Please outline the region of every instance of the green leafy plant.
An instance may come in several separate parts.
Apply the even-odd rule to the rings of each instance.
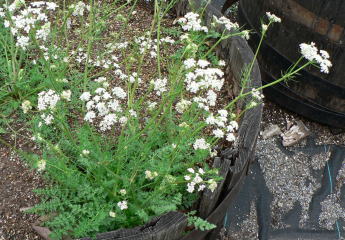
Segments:
[[[236,145],[238,122],[244,111],[258,105],[262,99],[261,89],[292,77],[305,67],[317,63],[329,67],[325,53],[316,58],[313,45],[303,46],[308,61],[301,66],[302,58],[281,78],[270,84],[256,89],[250,89],[248,84],[257,52],[253,61],[243,72],[242,88],[237,96],[229,102],[219,102],[218,98],[224,83],[224,67],[227,63],[215,55],[214,51],[221,42],[233,36],[248,37],[249,32],[241,30],[238,25],[225,18],[215,18],[209,27],[204,25],[201,18],[205,7],[176,20],[177,25],[166,24],[166,17],[175,2],[154,0],[153,5],[153,14],[146,29],[132,28],[136,14],[142,14],[140,18],[148,17],[140,12],[137,1],[104,1],[74,2],[69,5],[64,0],[60,7],[54,2],[26,2],[18,0],[5,3],[6,8],[0,8],[1,43],[0,56],[0,108],[4,109],[1,123],[6,132],[10,122],[6,118],[15,113],[21,121],[25,121],[40,152],[23,154],[30,164],[47,178],[48,188],[35,190],[43,200],[29,212],[50,216],[49,221],[43,223],[53,231],[51,235],[52,239],[62,239],[65,234],[74,237],[94,236],[99,232],[138,226],[161,214],[177,210],[190,211],[200,193],[206,189],[214,191],[219,180],[218,171],[208,164],[217,154],[215,147],[220,144]],[[197,217],[193,211],[188,216],[189,223],[201,230],[210,230],[216,226]],[[245,97],[250,97],[253,101],[238,113],[235,109],[237,102]],[[260,45],[268,27],[280,19],[268,13],[268,25],[264,24]]]

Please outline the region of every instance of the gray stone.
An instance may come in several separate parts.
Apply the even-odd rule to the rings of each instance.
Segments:
[[[283,146],[288,147],[286,146],[291,146],[299,142],[306,137],[310,135],[310,131],[305,125],[302,121],[298,120],[300,121],[296,121],[296,125],[293,125],[289,130],[282,134],[283,140],[282,142]]]
[[[263,139],[267,139],[277,135],[283,134],[282,133],[278,125],[274,124],[275,125],[271,125],[264,130],[262,134]]]

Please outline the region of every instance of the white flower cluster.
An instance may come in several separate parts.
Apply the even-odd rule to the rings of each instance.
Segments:
[[[210,149],[210,144],[206,142],[207,141],[203,138],[199,138],[201,139],[196,139],[196,140],[193,145],[193,148],[196,150],[200,149],[202,150],[206,150]]]
[[[153,80],[152,79],[151,84],[153,84],[154,88],[154,90],[158,96],[161,96],[162,93],[167,91],[167,82],[168,82],[166,78],[162,78],[164,79],[159,79]]]
[[[220,91],[224,83],[223,72],[221,69],[208,67],[211,64],[205,60],[200,60],[196,61],[193,59],[188,59],[184,61],[184,65],[186,69],[194,68],[194,70],[186,74],[185,82],[187,91],[193,94],[197,94],[198,96],[193,98],[193,101],[197,103],[199,108],[209,111],[209,107],[215,106],[217,99],[217,91]]]
[[[125,201],[121,201],[117,203],[117,206],[121,209],[119,210],[123,210],[128,209],[128,205],[127,201],[123,200]]]
[[[33,108],[32,107],[32,106],[30,101],[26,100],[22,102],[21,107],[24,113],[26,113]]]
[[[70,101],[71,94],[70,90],[63,91],[61,95],[57,94],[54,90],[49,89],[48,91],[43,91],[38,94],[38,103],[37,107],[40,112],[45,111],[45,112],[40,115],[40,116],[46,125],[50,125],[53,122],[54,118],[52,114],[56,107],[56,106],[60,99],[66,99],[64,100]],[[42,126],[42,122],[40,122],[38,127]]]
[[[277,17],[276,15],[269,12],[266,12],[266,16],[267,16],[270,22],[276,22],[280,23],[281,22],[281,18]]]
[[[181,114],[183,114],[186,110],[192,103],[193,102],[183,99],[177,103],[175,107],[176,111]]]
[[[230,31],[234,31],[239,29],[239,27],[238,23],[234,22],[236,23],[231,22],[230,19],[227,18],[223,16],[219,18],[218,18],[215,16],[213,16],[213,19],[216,24],[224,25],[226,29]]]
[[[103,88],[97,88],[93,95],[89,92],[85,92],[80,96],[80,100],[86,102],[86,107],[88,112],[84,115],[84,120],[92,123],[95,119],[99,119],[99,127],[101,131],[110,130],[116,123],[125,124],[127,121],[127,117],[123,116],[123,110],[121,106],[121,100],[126,99],[127,95],[125,91],[120,87],[114,87],[110,92]]]
[[[179,19],[178,20],[177,22],[181,24],[184,31],[202,31],[206,33],[208,32],[208,28],[206,26],[202,26],[200,16],[199,18],[199,14],[191,12],[189,12],[183,17]]]
[[[46,167],[46,162],[43,158],[41,161],[40,159],[37,163],[37,170],[40,172],[44,171]]]
[[[119,193],[123,196],[125,196],[127,193],[128,192],[124,189],[120,189]]]
[[[321,50],[319,51],[315,45],[314,41],[309,44],[304,43],[300,44],[301,55],[302,53],[303,57],[310,61],[314,61],[320,65],[320,71],[327,74],[329,73],[329,68],[332,67],[332,64],[330,60],[329,59],[330,57],[327,51]]]
[[[227,110],[223,109],[222,110],[218,110],[218,116],[213,116],[215,115],[211,114],[207,117],[205,121],[208,125],[215,126],[216,129],[213,130],[213,133],[216,138],[222,138],[226,135],[226,140],[230,142],[234,142],[236,139],[235,133],[238,129],[238,123],[235,121],[229,121],[228,118],[228,114]]]
[[[142,54],[148,51],[150,55],[151,58],[153,58],[157,57],[157,50],[158,48],[157,43],[157,39],[152,40],[149,36],[143,36],[135,38],[135,43],[139,45],[139,52]],[[168,36],[164,38],[162,38],[160,39],[160,43],[166,43],[173,44],[175,41],[171,38]]]
[[[258,101],[262,101],[262,100],[264,97],[264,95],[258,90],[254,88],[253,88],[251,92],[252,97],[256,100]]]
[[[39,111],[50,110],[54,110],[56,106],[56,105],[60,99],[60,96],[53,90],[49,89],[48,91],[43,91],[38,94],[38,109]]]
[[[145,178],[151,180],[152,180],[159,175],[158,174],[156,171],[152,172],[148,170],[146,170],[145,173]]]
[[[142,80],[139,76],[138,78],[138,74],[136,72],[132,72],[131,75],[128,76],[122,73],[121,75],[123,76],[127,76],[128,77],[128,81],[131,83],[136,83],[134,82],[141,83],[142,81]]]
[[[116,213],[112,211],[109,211],[109,216],[113,218],[117,217],[116,216]]]
[[[76,4],[74,4],[70,5],[70,9],[74,10],[73,11],[72,15],[75,16],[84,16],[84,11],[86,10],[90,11],[90,6],[85,4],[84,2],[80,1]]]
[[[4,25],[6,28],[10,28],[11,34],[15,37],[16,41],[16,45],[25,51],[30,44],[30,35],[33,35],[38,40],[46,41],[50,33],[50,23],[46,11],[53,11],[59,6],[52,2],[32,2],[27,7],[20,11],[15,11],[26,5],[24,0],[16,0],[10,6],[3,4],[4,8],[0,8],[0,17],[6,17],[5,10],[11,12],[11,17],[4,20]]]
[[[197,172],[193,168],[189,168],[186,170],[190,173],[189,174],[184,176],[184,179],[188,182],[187,185],[187,190],[189,193],[193,193],[197,188],[197,191],[203,191],[206,187],[212,191],[213,192],[217,186],[217,184],[215,180],[214,179],[210,179],[206,181],[201,177],[205,174],[205,171],[201,168],[200,167]]]

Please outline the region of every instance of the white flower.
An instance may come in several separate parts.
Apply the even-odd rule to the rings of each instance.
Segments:
[[[227,127],[227,131],[229,132],[233,132],[238,129],[238,123],[235,121],[231,121]]]
[[[207,186],[203,184],[199,186],[198,191],[203,191],[206,187]]]
[[[136,110],[135,112],[132,108],[131,110],[130,108],[129,113],[132,117],[137,117],[137,115]]]
[[[263,32],[267,31],[268,27],[269,26],[265,24],[261,24],[263,25],[262,26],[261,25],[262,29]]]
[[[210,157],[216,157],[218,153],[216,150],[212,150],[214,151],[210,151]]]
[[[213,133],[216,138],[223,138],[224,136],[224,132],[220,129],[215,129],[217,130],[213,130]]]
[[[47,10],[54,10],[59,6],[53,2],[46,2],[47,8]]]
[[[91,96],[90,92],[85,92],[80,96],[80,100],[85,101],[89,101]]]
[[[46,166],[46,161],[43,159],[37,162],[37,170],[40,172],[45,170]]]
[[[17,37],[17,41],[16,46],[18,46],[22,48],[24,51],[26,48],[29,44],[29,39],[30,41],[29,37],[23,36],[19,36],[21,37]]]
[[[32,109],[31,102],[27,100],[23,101],[23,102],[21,106],[22,109],[24,113],[26,113],[30,110]]]
[[[218,110],[219,115],[222,117],[223,117],[227,118],[228,114],[228,111],[224,109],[220,109],[222,110]]]
[[[228,135],[227,133],[226,140],[230,142],[234,142],[236,139],[235,135],[233,133],[229,133]]]
[[[174,149],[178,146],[176,144],[172,144],[172,148]]]
[[[192,181],[196,184],[198,184],[204,181],[203,180],[199,175],[198,172]]]
[[[216,105],[217,95],[213,90],[208,90],[207,95],[208,105],[210,106],[214,106]]]
[[[7,20],[5,20],[4,23],[5,28],[8,28],[10,26],[10,22]]]
[[[204,68],[208,66],[209,64],[210,66],[210,62],[206,60],[201,60],[203,59],[197,61],[199,62],[197,63],[199,67]]]
[[[112,95],[108,92],[107,91],[103,93],[105,94],[102,95],[102,97],[104,100],[108,100],[112,98]]]
[[[106,77],[100,77],[98,78],[93,81],[100,83],[105,82],[107,80]]]
[[[212,193],[217,187],[217,183],[214,179],[210,179],[209,181],[208,179],[208,185],[209,183],[208,187],[211,191]]]
[[[177,22],[181,24],[184,31],[203,31],[207,33],[208,32],[208,28],[206,26],[202,26],[201,23],[201,19],[199,18],[199,14],[191,12],[189,12],[183,17],[185,18],[180,18]]]
[[[107,91],[105,90],[107,89],[101,88],[97,88],[95,91],[96,94],[101,94]]]
[[[215,23],[224,25],[226,29],[230,31],[238,29],[239,27],[238,23],[234,22],[234,23],[230,21],[231,20],[223,16],[219,18],[218,18],[215,16],[213,16],[213,19]]]
[[[254,88],[252,89],[252,93],[251,93],[254,99],[258,100],[256,101],[261,101],[264,97],[264,95],[258,90]]]
[[[201,138],[199,139],[197,139],[193,145],[194,149],[196,150],[200,149],[202,150],[209,149],[210,147],[210,145],[204,140],[206,139]]]
[[[154,86],[154,90],[155,90],[158,96],[160,96],[163,92],[167,91],[166,84],[167,86],[167,79],[165,78],[161,79],[157,79],[154,81],[152,80],[151,82]]]
[[[250,31],[248,30],[243,30],[242,33],[242,38],[246,39],[244,40],[249,40],[250,38]]]
[[[329,59],[330,57],[330,56],[327,51],[323,50],[318,51],[320,52],[321,56],[325,59]]]
[[[189,193],[193,193],[195,189],[195,185],[192,181],[192,183],[188,183],[187,186],[187,190]]]
[[[195,173],[194,169],[192,168],[188,168],[187,171],[191,173]]]
[[[86,149],[84,149],[83,151],[82,149],[82,154],[85,156],[89,155],[90,151]]]
[[[184,178],[186,181],[190,181],[191,179],[192,178],[188,175],[185,175]]]
[[[66,90],[62,92],[60,96],[62,97],[60,98],[67,100],[67,101],[71,101],[71,90]]]
[[[121,99],[125,99],[127,96],[126,92],[120,87],[115,87],[112,89],[112,93],[117,97]]]
[[[127,193],[128,192],[124,189],[122,189],[119,191],[122,196],[126,195]]]
[[[155,172],[152,172],[148,170],[146,170],[145,173],[145,178],[151,180],[158,176],[158,173],[154,171]]]
[[[179,127],[185,128],[190,126],[185,122],[183,122],[179,124]]]
[[[216,123],[217,121],[217,119],[212,115],[214,114],[212,114],[208,116],[205,121],[208,125],[212,125]]]
[[[320,71],[327,74],[329,73],[329,68],[332,67],[332,64],[329,59],[329,55],[326,51],[322,50],[320,50],[320,54],[314,42],[312,42],[309,44],[304,43],[300,44],[301,53],[303,56],[305,58],[310,61],[314,61],[319,64],[321,69]]]
[[[49,114],[47,114],[43,113],[42,115],[41,113],[41,117],[44,121],[46,125],[48,125],[52,124],[53,119],[54,119],[53,115]]]
[[[87,112],[84,118],[84,120],[89,122],[93,122],[93,120],[96,116],[95,112],[94,111],[91,111]]]
[[[117,122],[117,118],[116,114],[110,113],[112,114],[109,114],[105,115],[103,119],[100,123],[99,125],[102,132],[103,131],[110,130],[113,125]]]
[[[226,64],[227,63],[223,60],[219,60],[218,65],[221,66],[225,66]]]
[[[121,211],[122,210],[128,209],[127,201],[121,201],[117,203],[117,204]]]
[[[122,125],[126,124],[127,120],[128,120],[127,117],[123,116],[124,117],[120,117],[119,121]]]
[[[109,211],[109,216],[113,218],[117,217],[116,216],[116,213],[112,211]]]
[[[148,108],[150,111],[154,109],[157,105],[157,102],[148,102]]]
[[[43,91],[38,94],[38,109],[39,111],[48,110],[46,109],[54,110],[56,106],[56,105],[60,99],[60,96],[56,94],[56,92],[55,91],[50,89],[51,90],[45,91]]]
[[[19,8],[20,7],[25,4],[25,0],[15,0],[8,8],[9,11],[12,12]]]
[[[51,26],[50,22],[49,22],[45,24],[40,28],[42,29],[37,30],[36,33],[36,38],[38,39],[42,39],[40,40],[46,41],[48,36],[49,36],[50,32],[50,26]]]
[[[107,107],[105,102],[98,102],[96,105],[96,109],[97,109],[100,116],[104,116],[108,114],[109,112],[109,111],[108,107]]]
[[[190,101],[182,99],[181,101],[176,104],[176,108],[175,106],[177,112],[181,114],[185,112],[184,111],[192,104]]]
[[[75,5],[74,4],[70,6],[70,7],[74,9],[73,13],[71,14],[74,16],[82,16],[84,15],[84,11],[86,8],[86,4],[80,1]]]
[[[186,69],[190,69],[189,68],[195,67],[196,63],[196,61],[192,58],[188,58],[190,59],[186,59],[184,62],[184,65]]]
[[[266,12],[266,14],[270,22],[279,22],[280,23],[281,22],[281,18],[280,18],[275,15],[270,13],[271,12]]]

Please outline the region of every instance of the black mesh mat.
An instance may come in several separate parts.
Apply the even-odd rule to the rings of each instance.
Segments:
[[[258,143],[257,156],[255,161],[251,166],[250,174],[245,180],[244,184],[236,199],[227,212],[224,225],[227,230],[228,240],[261,239],[299,239],[303,240],[316,239],[344,239],[345,235],[345,146],[337,145],[317,145],[311,136],[305,146],[285,149],[278,138],[265,140],[260,139]]]

